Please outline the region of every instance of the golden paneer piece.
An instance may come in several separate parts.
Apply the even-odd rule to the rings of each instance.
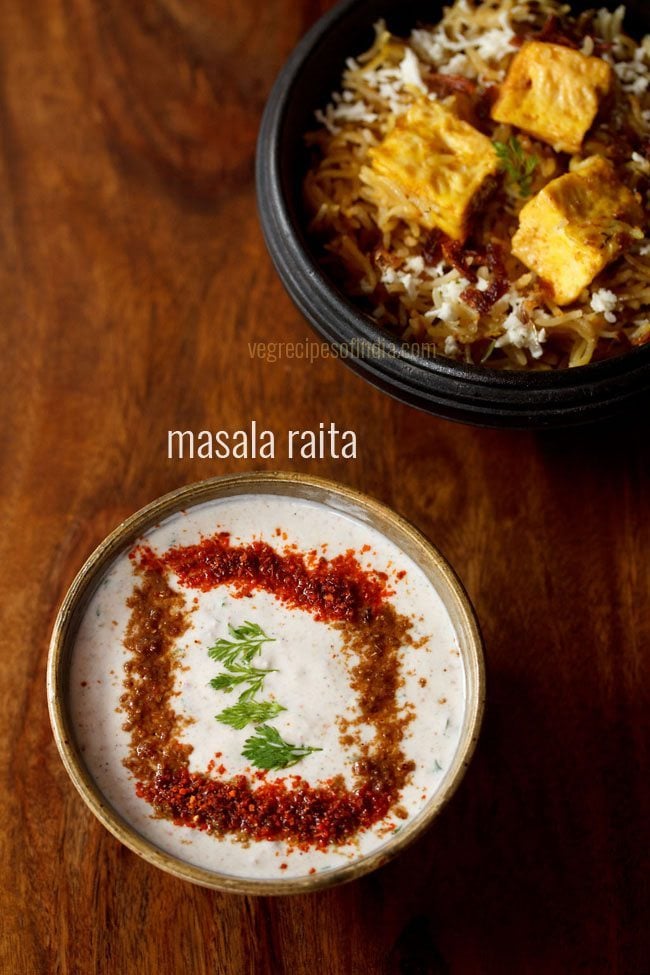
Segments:
[[[557,305],[566,305],[577,299],[580,294],[607,265],[619,256],[626,241],[634,237],[642,237],[643,211],[636,195],[621,183],[612,164],[602,156],[592,156],[573,171],[552,181],[521,209],[519,228],[512,240],[512,251],[527,267],[535,271],[552,290]]]
[[[578,152],[585,136],[595,119],[601,99],[611,90],[613,79],[612,67],[600,58],[588,56],[564,46],[535,41],[524,44],[512,62],[491,114],[495,121],[513,125],[549,144],[557,151]]]
[[[469,124],[456,117],[451,110],[432,100],[422,99],[412,105],[406,114],[398,118],[393,129],[379,145],[369,151],[371,166],[362,168],[360,175],[369,190],[368,197],[375,204],[406,220],[411,220],[428,229],[438,228],[454,240],[463,240],[467,235],[468,219],[478,193],[498,170],[498,160],[490,140]]]

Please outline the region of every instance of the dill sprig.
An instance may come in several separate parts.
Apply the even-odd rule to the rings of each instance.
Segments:
[[[514,184],[518,185],[520,196],[525,198],[531,195],[532,189],[532,178],[539,161],[537,155],[530,155],[525,152],[517,136],[513,136],[505,143],[494,140],[493,145],[498,158],[500,167]]]
[[[299,746],[286,742],[275,728],[264,724],[256,728],[255,734],[247,739],[244,745],[242,753],[255,766],[262,769],[280,769],[289,768],[311,753],[322,750],[316,747]]]

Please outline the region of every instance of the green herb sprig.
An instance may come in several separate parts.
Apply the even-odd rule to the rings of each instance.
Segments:
[[[505,143],[494,140],[493,145],[499,161],[500,168],[505,171],[509,179],[519,187],[519,193],[522,198],[529,197],[532,191],[532,177],[539,163],[537,155],[530,155],[525,152],[517,136],[513,136]]]
[[[239,702],[250,700],[262,687],[266,675],[275,671],[271,669],[260,669],[249,666],[244,666],[234,663],[227,667],[227,671],[210,680],[210,685],[213,689],[229,693],[237,686],[244,684],[250,685],[240,694]]]
[[[275,642],[275,638],[268,637],[260,627],[256,624],[247,621],[239,627],[228,626],[228,630],[233,640],[219,639],[215,645],[208,650],[208,655],[214,660],[222,663],[228,667],[240,659],[245,663],[249,663],[261,650],[264,643]]]
[[[225,670],[208,682],[214,690],[229,693],[236,688],[242,688],[237,703],[225,709],[215,716],[216,720],[237,730],[241,730],[250,724],[256,725],[255,734],[246,740],[242,754],[256,767],[264,769],[280,769],[292,766],[308,755],[322,749],[313,747],[292,745],[284,740],[276,729],[265,723],[287,709],[278,702],[254,700],[255,696],[261,691],[267,674],[275,672],[275,669],[263,669],[252,666],[252,661],[266,642],[274,642],[274,638],[267,636],[258,624],[247,621],[239,627],[227,626],[232,640],[220,639],[208,651],[208,656],[224,665]]]
[[[238,730],[242,729],[249,724],[259,725],[275,717],[287,708],[274,701],[244,701],[240,699],[238,703],[222,711],[216,716],[217,720]]]
[[[255,734],[247,739],[244,745],[242,754],[256,766],[263,769],[285,769],[297,764],[301,759],[314,752],[323,750],[317,747],[299,746],[286,742],[280,735],[276,729],[268,725],[264,724],[256,728]]]

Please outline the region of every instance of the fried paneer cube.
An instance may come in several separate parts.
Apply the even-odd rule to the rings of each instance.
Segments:
[[[464,240],[467,235],[469,216],[498,169],[498,160],[490,140],[471,125],[457,117],[450,109],[433,100],[421,99],[413,104],[405,115],[398,118],[393,129],[378,146],[369,150],[371,165],[363,168],[360,175],[368,190],[368,199],[404,219],[413,221],[429,229],[436,228],[455,240]]]
[[[600,58],[588,56],[564,46],[532,40],[524,44],[513,60],[491,114],[495,121],[512,125],[551,145],[557,151],[575,153],[579,151],[586,134],[594,122],[601,100],[611,89],[613,82],[613,71],[610,65]]]
[[[611,162],[601,156],[592,156],[573,171],[552,181],[521,209],[519,227],[512,241],[512,251],[526,266],[538,274],[552,291],[552,295],[557,305],[566,305],[577,299],[581,293],[606,266],[620,255],[626,242],[643,234],[640,229],[644,221],[644,214],[637,196],[621,182]]]

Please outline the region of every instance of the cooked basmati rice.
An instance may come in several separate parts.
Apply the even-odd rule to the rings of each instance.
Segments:
[[[514,134],[539,161],[532,178],[532,194],[588,156],[601,155],[611,159],[621,180],[641,197],[647,224],[650,194],[650,35],[638,44],[623,33],[624,6],[612,12],[603,9],[572,17],[568,7],[551,0],[457,0],[437,26],[417,26],[406,40],[390,34],[382,21],[375,26],[375,42],[369,51],[348,60],[340,90],[316,116],[321,128],[307,136],[315,158],[305,180],[305,196],[311,215],[311,230],[320,243],[323,263],[346,292],[357,299],[376,321],[400,337],[448,357],[498,368],[553,368],[582,365],[650,341],[647,307],[650,294],[650,238],[630,241],[625,254],[605,269],[570,307],[558,307],[535,275],[512,255],[510,245],[524,200],[518,186],[503,178],[473,217],[461,264],[433,245],[429,229],[377,206],[359,176],[371,148],[379,145],[417,98],[437,99],[451,108],[471,96],[475,106],[503,81],[518,44],[551,29],[558,44],[566,31],[583,54],[600,56],[612,65],[618,82],[608,111],[600,114],[585,139],[580,153],[570,157],[515,129],[481,116],[483,130],[492,140],[506,143]],[[494,268],[485,257],[495,247],[501,254],[509,286],[487,312],[463,300],[469,286],[485,293],[496,280]],[[458,95],[439,85],[451,76],[475,83],[473,95]],[[472,282],[462,270],[470,267]]]

